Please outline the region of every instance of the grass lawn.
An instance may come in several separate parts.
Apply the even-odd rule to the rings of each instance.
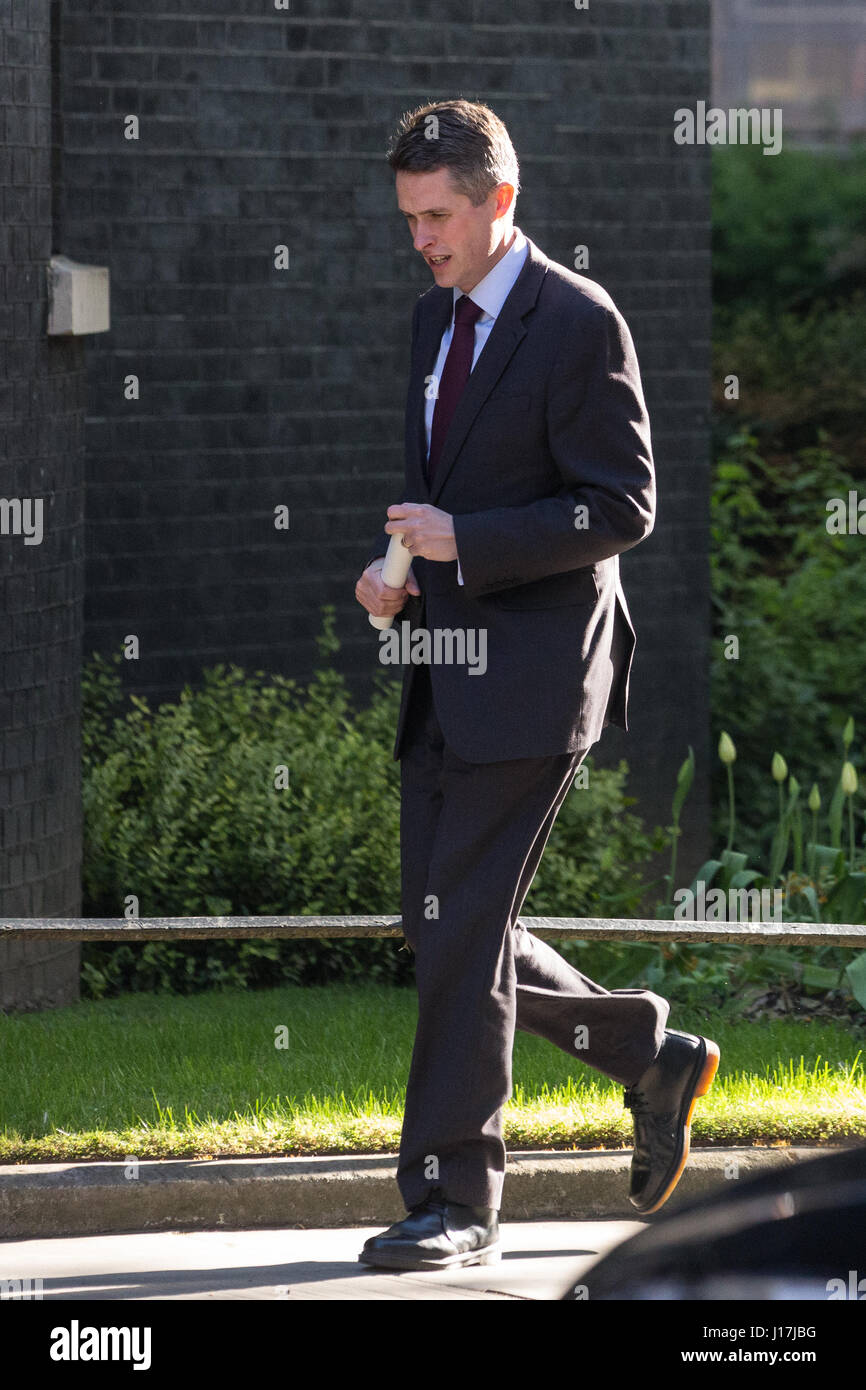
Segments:
[[[136,994],[34,1014],[0,1016],[0,1162],[80,1159],[395,1152],[398,1142],[415,1022],[415,991],[381,986],[334,985],[318,988],[214,992],[192,996]],[[709,1095],[697,1103],[692,1128],[694,1145],[819,1143],[866,1138],[865,1025],[801,1020],[762,1022],[674,1007],[669,1026],[712,1036],[721,1047],[721,1066]],[[631,1116],[622,1106],[622,1089],[540,1038],[518,1032],[514,1052],[514,1095],[506,1109],[506,1140],[510,1148],[631,1148]]]

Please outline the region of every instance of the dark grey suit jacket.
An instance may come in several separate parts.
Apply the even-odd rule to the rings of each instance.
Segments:
[[[411,600],[394,622],[435,629],[486,629],[487,672],[471,675],[469,664],[434,664],[430,667],[436,711],[446,741],[465,761],[486,762],[572,752],[594,744],[607,722],[627,728],[628,689],[635,637],[620,579],[618,555],[646,538],[655,523],[655,483],[649,424],[632,337],[620,312],[602,286],[550,260],[528,238],[529,254],[475,364],[446,437],[431,490],[425,479],[424,394],[452,308],[452,290],[433,286],[414,307],[406,421],[404,501],[430,503],[452,514],[464,586],[458,585],[457,562],[412,561],[423,598]],[[407,666],[393,756],[397,759],[416,667]],[[389,538],[383,530],[367,563],[385,552]]]

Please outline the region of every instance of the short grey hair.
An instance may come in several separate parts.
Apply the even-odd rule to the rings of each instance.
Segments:
[[[485,104],[457,99],[426,104],[404,114],[389,144],[387,158],[392,171],[429,172],[443,167],[447,168],[457,189],[471,200],[474,206],[480,206],[499,183],[508,182],[514,186],[516,195],[520,188],[518,160],[506,127],[497,115]]]

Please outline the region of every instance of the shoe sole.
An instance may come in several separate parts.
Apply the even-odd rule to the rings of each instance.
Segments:
[[[501,1262],[501,1245],[497,1244],[478,1250],[456,1253],[443,1259],[430,1259],[426,1260],[421,1257],[412,1257],[395,1250],[392,1255],[385,1251],[378,1252],[372,1258],[362,1253],[358,1256],[359,1262],[372,1266],[410,1270],[430,1270],[478,1265],[493,1265]]]
[[[652,1205],[636,1207],[640,1214],[647,1215],[658,1211],[669,1199],[680,1179],[685,1168],[690,1153],[690,1129],[693,1112],[698,1098],[706,1095],[711,1086],[719,1066],[720,1050],[717,1044],[708,1039],[703,1039],[706,1053],[697,1082],[692,1092],[683,1130],[683,1148],[681,1158],[677,1167],[660,1194]]]

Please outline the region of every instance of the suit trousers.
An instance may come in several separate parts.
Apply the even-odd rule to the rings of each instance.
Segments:
[[[669,1003],[647,989],[604,989],[570,965],[551,947],[516,921],[562,802],[588,749],[554,756],[483,763],[466,762],[447,747],[436,717],[428,667],[416,667],[401,756],[401,880],[403,931],[415,957],[418,1013],[396,1178],[407,1210],[420,1203],[438,1186],[455,1203],[500,1209],[505,1170],[501,1109],[512,1093],[512,1050],[515,1027],[540,1036],[624,1086],[632,1085],[654,1061],[663,1040]]]

